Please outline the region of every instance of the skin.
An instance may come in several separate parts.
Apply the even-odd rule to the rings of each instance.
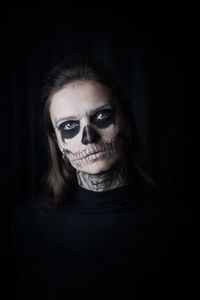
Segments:
[[[78,184],[85,188],[94,191],[103,191],[126,185],[128,181],[125,169],[122,147],[123,141],[123,135],[127,135],[127,128],[125,131],[125,125],[116,101],[107,87],[99,83],[90,81],[77,81],[67,85],[53,95],[51,99],[50,112],[52,123],[55,129],[55,138],[60,150],[64,153],[65,159],[76,169]]]

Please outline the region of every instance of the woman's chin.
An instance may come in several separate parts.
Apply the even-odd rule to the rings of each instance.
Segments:
[[[91,163],[85,164],[82,168],[78,168],[76,169],[82,172],[95,175],[108,170],[116,163],[116,158],[114,157],[112,157],[108,159],[104,159],[93,161],[89,162]]]

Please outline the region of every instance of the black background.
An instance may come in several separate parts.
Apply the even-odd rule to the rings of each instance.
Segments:
[[[113,70],[133,100],[133,109],[144,146],[154,177],[159,187],[169,195],[169,201],[186,204],[187,200],[183,197],[187,192],[186,185],[189,181],[190,176],[187,170],[188,164],[188,158],[185,151],[188,141],[186,136],[188,119],[186,106],[193,76],[195,56],[196,26],[195,8],[181,7],[168,4],[161,6],[122,7],[122,4],[108,7],[101,3],[97,4],[93,7],[78,4],[73,6],[65,4],[45,7],[12,7],[1,10],[1,73],[2,77],[1,98],[1,115],[2,124],[1,128],[2,172],[1,180],[2,188],[2,216],[5,216],[3,242],[5,250],[2,257],[5,264],[3,271],[7,295],[11,292],[9,288],[15,284],[14,266],[9,241],[9,217],[16,204],[25,201],[33,194],[40,192],[47,165],[46,144],[42,121],[42,104],[40,99],[41,89],[46,74],[56,63],[80,54],[92,55],[102,60]]]

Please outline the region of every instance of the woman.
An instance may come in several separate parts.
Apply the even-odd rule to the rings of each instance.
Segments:
[[[52,204],[56,205],[65,198],[65,194],[75,182],[87,189],[97,191],[102,191],[126,184],[128,179],[133,179],[148,186],[153,186],[153,182],[147,172],[147,168],[145,164],[134,120],[131,114],[131,110],[130,101],[114,78],[109,73],[101,63],[90,59],[83,58],[72,61],[68,64],[61,64],[54,68],[47,80],[44,90],[45,109],[44,114],[46,128],[48,135],[49,142],[52,161],[52,168],[49,175],[49,181],[48,196]],[[86,156],[90,152],[95,152],[101,149],[108,150],[101,154],[102,158],[99,159],[91,156],[85,159],[78,159],[78,155]],[[91,180],[95,178],[98,182],[98,186],[92,185]],[[72,121],[67,117],[71,115],[75,117]],[[116,162],[121,162],[119,167],[116,169]],[[104,171],[108,171],[100,176],[98,174]],[[83,91],[85,97],[80,97]],[[113,175],[110,170],[117,172]],[[100,117],[98,114],[104,113]]]
[[[90,58],[79,58],[55,67],[49,75],[44,88],[44,117],[50,149],[51,165],[44,195],[28,201],[17,208],[12,220],[12,234],[19,274],[19,282],[24,299],[70,299],[74,296],[90,296],[94,299],[110,296],[132,297],[137,295],[142,296],[146,291],[154,293],[165,286],[168,258],[163,248],[168,247],[169,233],[169,210],[158,205],[154,182],[148,172],[132,113],[129,99],[118,83],[102,63]]]

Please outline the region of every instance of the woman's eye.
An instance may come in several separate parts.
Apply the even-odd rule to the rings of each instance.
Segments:
[[[78,125],[74,122],[70,122],[72,121],[68,122],[67,122],[63,124],[62,129],[64,130],[68,130],[73,129]]]
[[[98,113],[96,119],[100,120],[108,118],[111,114],[110,111],[106,111]]]

